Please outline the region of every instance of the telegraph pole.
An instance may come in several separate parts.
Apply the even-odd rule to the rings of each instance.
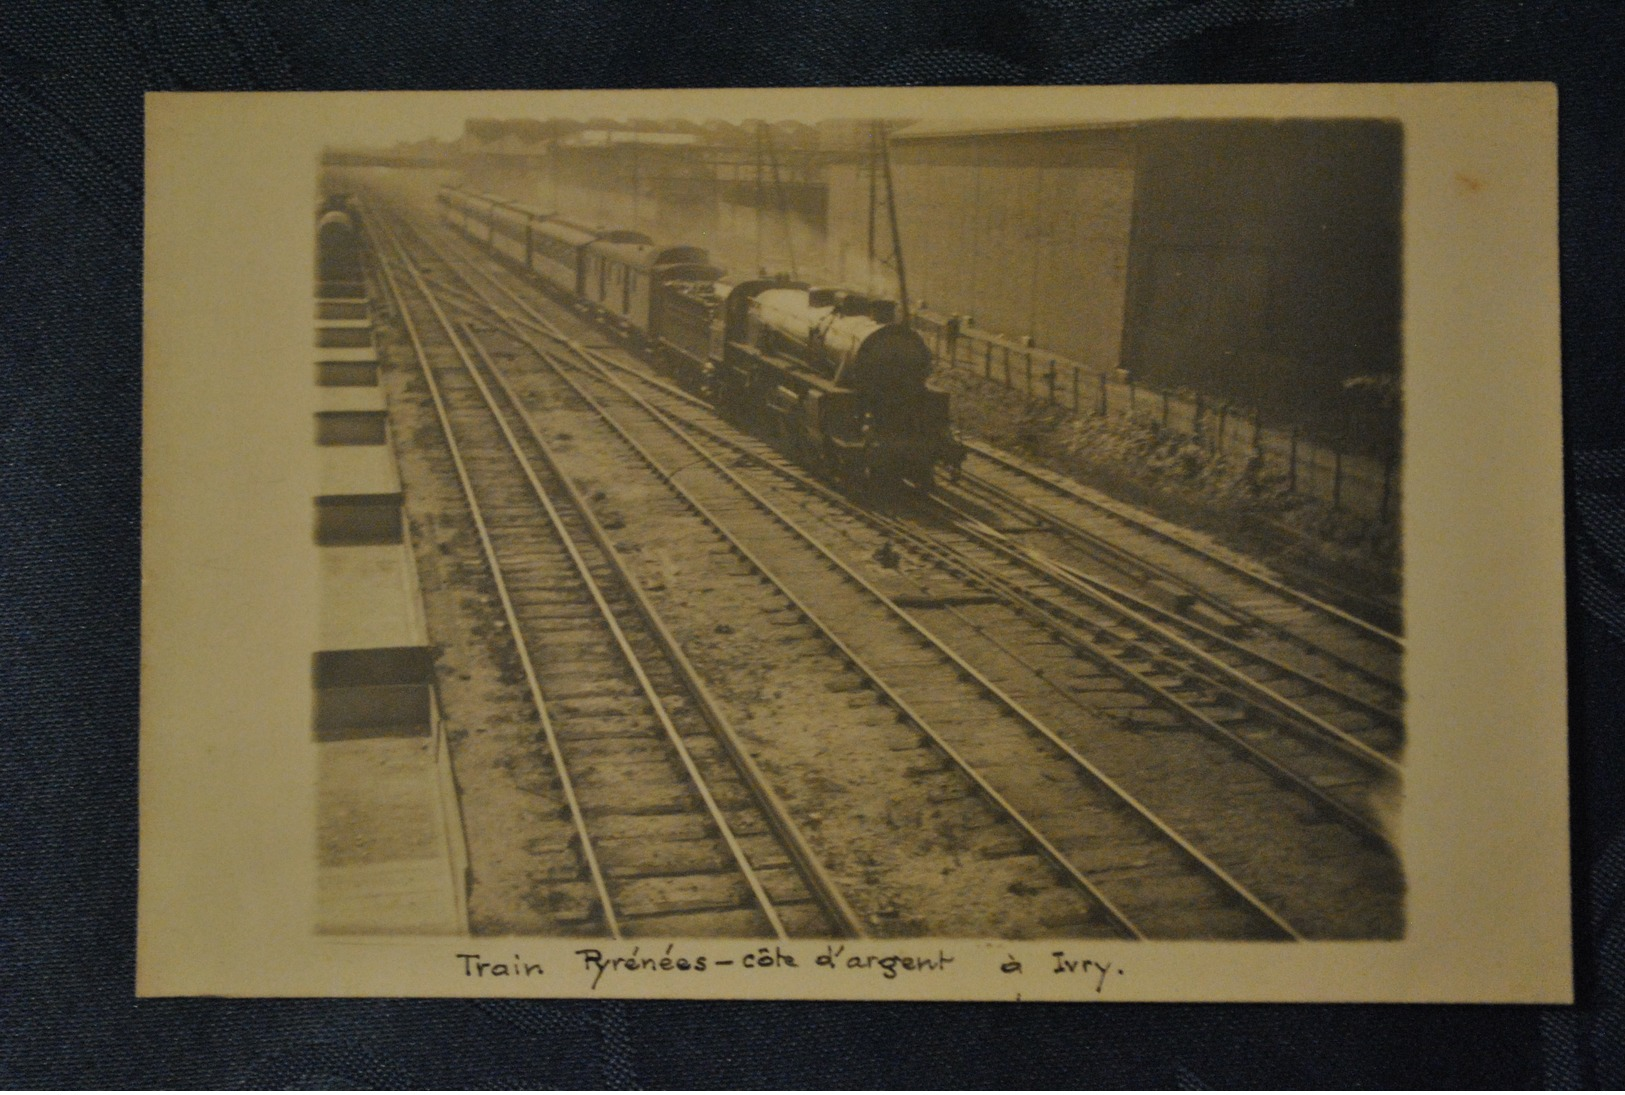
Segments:
[[[798,280],[798,273],[787,198],[780,172],[772,135],[764,123],[763,136],[785,240],[791,277]]]
[[[871,128],[869,154],[866,165],[868,174],[867,265],[865,273],[865,290],[873,293],[877,261],[876,243],[877,189],[879,152],[878,151],[878,123]]]
[[[766,125],[765,120],[758,120],[755,135],[754,161],[755,173],[754,203],[755,209],[756,251],[756,263],[759,273],[765,273],[763,230],[763,221],[765,201],[764,188],[764,168],[763,137]]]
[[[884,174],[886,197],[893,252],[893,264],[897,275],[901,321],[906,326],[910,325],[910,312],[903,253],[900,236],[893,178],[889,155],[889,143],[882,130],[882,123],[877,120],[875,126],[876,142]]]

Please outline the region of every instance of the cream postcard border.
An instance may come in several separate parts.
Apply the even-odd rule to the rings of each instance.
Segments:
[[[143,577],[138,994],[474,996],[478,995],[938,999],[1500,1001],[1563,1002],[1571,999],[1563,516],[1560,434],[1555,90],[1550,85],[1281,86],[1277,87],[778,90],[575,92],[149,94],[147,104]],[[634,944],[524,939],[322,939],[314,934],[314,761],[309,729],[316,586],[310,515],[313,482],[310,292],[317,155],[335,119],[386,122],[410,115],[431,100],[454,100],[471,116],[723,116],[1115,121],[1177,117],[1383,117],[1404,123],[1405,561],[1409,751],[1403,836],[1409,929],[1402,942],[1276,944],[942,941],[852,941],[833,966],[818,962],[825,944],[787,944],[797,966],[744,967],[753,942],[681,941],[671,954],[712,956],[705,971],[592,976],[578,950],[629,955]],[[935,973],[847,969],[848,956],[934,955],[941,949],[955,960]],[[546,972],[526,978],[470,977],[466,953],[501,962],[515,954]],[[1054,951],[1090,965],[1056,974]],[[665,942],[641,942],[642,956],[665,954]]]

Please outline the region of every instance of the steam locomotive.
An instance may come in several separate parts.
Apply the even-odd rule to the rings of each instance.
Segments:
[[[928,489],[939,466],[956,475],[966,452],[951,429],[948,394],[928,387],[933,355],[917,332],[897,320],[895,303],[839,289],[811,286],[781,278],[731,279],[697,246],[657,244],[641,232],[590,227],[504,199],[447,186],[438,193],[444,221],[467,238],[538,277],[545,285],[646,345],[683,385],[702,394],[725,414],[769,434],[806,468],[860,490]]]

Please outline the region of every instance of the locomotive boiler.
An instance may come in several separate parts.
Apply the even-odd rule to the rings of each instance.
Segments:
[[[779,280],[753,280],[734,286],[722,308],[722,357],[714,378],[715,400],[723,411],[762,421],[804,465],[860,487],[930,486],[939,465],[956,474],[966,452],[951,431],[948,394],[930,388],[927,381],[934,362],[929,348],[913,327],[897,322],[895,303],[833,288],[815,288]]]

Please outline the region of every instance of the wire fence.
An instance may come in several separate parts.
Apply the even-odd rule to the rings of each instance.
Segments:
[[[1346,452],[1304,435],[1301,427],[1282,428],[1263,425],[1257,410],[1203,398],[1200,394],[1162,390],[1113,377],[1060,356],[996,334],[954,324],[949,316],[918,311],[911,318],[932,349],[939,367],[960,370],[1001,385],[1017,393],[1071,412],[1074,416],[1155,422],[1164,430],[1206,445],[1211,452],[1258,459],[1261,473],[1275,475],[1293,493],[1325,502],[1337,510],[1372,521],[1392,521],[1400,511],[1398,459]]]

